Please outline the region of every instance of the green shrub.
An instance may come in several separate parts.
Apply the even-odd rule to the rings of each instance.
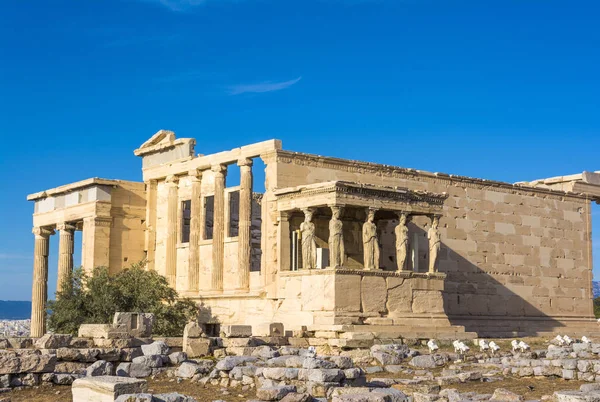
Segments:
[[[142,269],[144,265],[142,261],[114,275],[109,275],[108,268],[102,267],[94,269],[92,275],[87,275],[80,267],[74,271],[71,286],[57,294],[57,300],[49,302],[49,314],[48,327],[52,332],[76,334],[81,324],[94,323],[104,324],[111,323],[115,312],[141,312],[154,313],[156,319],[152,334],[162,336],[181,336],[186,322],[196,318],[199,309],[192,300],[185,298],[178,299],[178,293],[169,286],[166,279],[154,271]]]
[[[596,297],[598,298],[594,298],[593,302],[594,312],[596,318],[600,318],[600,297]]]

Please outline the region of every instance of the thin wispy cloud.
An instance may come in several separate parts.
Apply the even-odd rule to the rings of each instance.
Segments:
[[[281,82],[274,82],[270,81],[256,84],[242,84],[229,87],[228,93],[231,95],[238,95],[246,93],[262,93],[278,91],[289,88],[300,81],[302,78],[301,76],[297,78],[292,80]]]

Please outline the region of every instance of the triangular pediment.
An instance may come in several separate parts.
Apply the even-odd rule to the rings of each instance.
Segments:
[[[151,137],[139,147],[140,150],[158,145],[162,145],[171,144],[175,141],[175,134],[173,131],[165,130],[160,130]]]

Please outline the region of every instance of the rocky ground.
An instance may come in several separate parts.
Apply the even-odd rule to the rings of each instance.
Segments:
[[[7,350],[0,356],[0,372],[36,367],[31,370],[47,372],[0,375],[0,386],[5,392],[0,394],[0,401],[7,397],[12,401],[70,401],[69,384],[77,378],[107,375],[128,376],[148,379],[148,392],[154,394],[154,399],[144,399],[140,396],[130,401],[191,401],[172,395],[165,399],[156,395],[172,391],[187,395],[198,401],[270,401],[299,402],[314,401],[343,402],[506,401],[547,400],[565,402],[600,401],[600,343],[578,343],[568,346],[559,346],[543,340],[527,340],[532,350],[513,352],[507,341],[499,342],[501,350],[494,355],[488,352],[480,352],[474,344],[466,354],[457,355],[451,347],[443,346],[433,354],[420,344],[377,344],[368,349],[333,350],[331,355],[316,354],[315,350],[301,347],[260,345],[245,347],[241,356],[223,356],[227,349],[221,350],[220,357],[190,359],[181,351],[174,351],[161,341],[135,348],[126,348],[113,352],[91,348],[46,348],[42,351],[30,349],[34,354],[25,359],[11,354],[15,351]],[[57,346],[65,340],[47,338],[45,346]],[[253,344],[252,338],[233,342]],[[55,359],[52,372],[46,370],[52,363]]]

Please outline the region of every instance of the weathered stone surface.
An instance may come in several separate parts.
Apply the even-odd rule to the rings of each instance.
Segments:
[[[137,357],[132,360],[132,363],[137,364],[143,365],[152,368],[158,368],[163,366],[163,359],[161,355],[147,355],[143,356]]]
[[[112,363],[103,360],[99,360],[91,365],[86,369],[86,376],[90,377],[97,376],[112,376],[113,374],[114,367]]]
[[[228,338],[231,337],[248,337],[252,336],[252,326],[248,325],[224,325],[220,328],[222,337]]]
[[[177,371],[177,376],[183,378],[192,378],[193,376],[201,371],[201,367],[197,364],[193,362],[183,362],[179,367]]]
[[[38,350],[25,350],[0,350],[0,375],[4,374],[23,373],[42,373],[51,372],[54,370],[56,363],[56,354],[43,354]]]
[[[262,387],[257,389],[256,394],[257,398],[266,401],[278,401],[290,393],[296,392],[296,387],[287,385],[286,386],[282,386]]]
[[[152,334],[152,330],[155,319],[154,314],[148,313],[126,312],[116,312],[113,318],[113,326],[117,331],[126,333],[135,337],[150,337]]]
[[[121,376],[128,377],[130,373],[131,363],[125,362],[127,363],[121,363],[116,367],[115,374],[117,376]]]
[[[497,388],[494,392],[490,401],[505,402],[516,402],[523,401],[523,397],[519,395],[508,390],[501,388]]]
[[[311,395],[307,393],[289,393],[281,399],[281,402],[312,402],[313,399]]]
[[[150,376],[152,373],[152,368],[144,364],[132,363],[129,367],[129,376],[135,378],[144,378]]]
[[[139,393],[137,394],[127,394],[121,395],[115,399],[115,402],[153,402],[153,397],[151,394],[143,393]]]
[[[242,365],[248,362],[254,362],[258,359],[256,357],[236,356],[228,356],[217,363],[215,367],[217,370],[228,371],[239,365]]]
[[[376,351],[378,352],[373,352],[372,355],[380,364],[385,366],[388,365],[397,365],[401,363],[403,359],[402,358],[402,357],[397,355],[388,353],[381,351]]]
[[[183,335],[184,339],[187,338],[201,338],[204,332],[202,327],[199,323],[195,321],[190,321],[192,322],[188,322],[184,328],[184,332]]]
[[[206,356],[210,354],[211,350],[211,343],[210,339],[206,338],[186,338],[183,346],[183,350],[189,358],[200,357]]]
[[[156,341],[152,343],[147,345],[141,345],[141,347],[143,355],[147,356],[154,355],[167,355],[169,351],[169,347],[165,342],[161,341]]]
[[[194,398],[187,396],[174,392],[170,393],[160,394],[153,395],[153,402],[198,402]]]
[[[82,402],[86,401],[103,402],[114,402],[116,398],[121,395],[128,394],[144,393],[147,389],[146,381],[123,377],[109,376],[99,376],[97,377],[88,377],[75,380],[72,385],[73,402]]]
[[[36,348],[41,349],[56,349],[64,347],[69,347],[72,339],[72,335],[58,334],[46,334],[38,339],[35,343]]]

